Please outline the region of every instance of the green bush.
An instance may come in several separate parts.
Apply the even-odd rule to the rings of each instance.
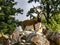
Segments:
[[[47,25],[46,20],[47,19],[43,18],[41,20],[41,22],[44,23],[47,29],[51,29],[51,30],[60,32],[60,14],[54,16],[50,19],[49,20],[50,24],[49,22]]]

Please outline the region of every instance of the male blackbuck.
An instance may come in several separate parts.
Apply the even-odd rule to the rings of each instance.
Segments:
[[[41,22],[41,13],[36,10],[37,16],[37,18],[32,19],[23,21],[22,24],[22,29],[24,30],[26,26],[30,26],[33,25],[35,31],[35,24],[39,22]]]
[[[25,30],[33,30],[31,31],[36,30],[34,31],[41,29],[45,28],[44,27],[44,25],[36,19],[32,19],[30,20],[26,20],[22,22],[22,29]]]
[[[30,20],[26,20],[22,22],[22,27],[23,31],[26,27],[27,26],[31,26],[32,25],[34,31],[35,29],[35,24],[38,23],[37,19],[32,19]]]

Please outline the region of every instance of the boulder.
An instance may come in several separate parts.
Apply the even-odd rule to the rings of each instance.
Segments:
[[[36,36],[32,37],[31,41],[35,43],[37,45],[50,45],[50,42],[42,35],[37,34]]]
[[[60,33],[58,32],[54,32],[51,30],[43,30],[43,33],[50,42],[51,44],[60,45]]]

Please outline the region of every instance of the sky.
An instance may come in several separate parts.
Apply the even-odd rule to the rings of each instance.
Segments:
[[[26,17],[27,12],[31,9],[29,8],[32,8],[34,6],[32,5],[37,6],[39,5],[38,1],[37,3],[33,2],[32,3],[28,3],[27,4],[28,0],[15,0],[16,3],[17,1],[17,5],[14,6],[14,7],[23,9],[24,11],[23,10],[23,15],[21,14],[15,15],[15,19],[19,19],[17,20],[21,21],[29,19],[29,17]]]

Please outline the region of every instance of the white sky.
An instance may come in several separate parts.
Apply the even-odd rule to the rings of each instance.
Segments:
[[[19,3],[16,3],[18,4],[14,6],[17,8],[20,8],[24,10],[23,13],[23,15],[19,14],[14,17],[20,21],[28,19],[30,19],[26,17],[26,13],[27,13],[29,9],[33,7],[33,4],[35,6],[39,5],[38,1],[37,3],[33,2],[32,3],[28,3],[27,4],[28,0],[14,0]]]

